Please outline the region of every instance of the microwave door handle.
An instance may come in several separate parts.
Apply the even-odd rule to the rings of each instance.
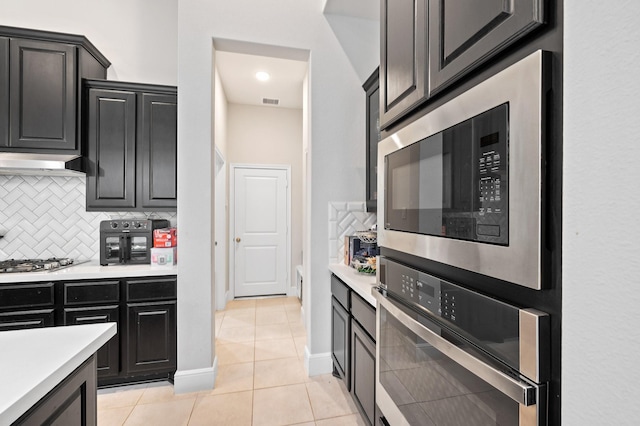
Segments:
[[[128,252],[129,249],[128,244],[128,236],[124,235],[120,235],[120,256],[119,263],[123,264],[128,258],[129,257]]]
[[[454,361],[491,385],[521,405],[527,406],[536,405],[537,387],[523,381],[515,379],[465,351],[424,326],[404,312],[386,297],[374,289],[372,293],[378,302],[382,306],[405,326],[418,336]]]

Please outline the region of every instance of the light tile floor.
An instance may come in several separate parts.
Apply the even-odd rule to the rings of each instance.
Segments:
[[[174,395],[172,385],[166,382],[100,390],[98,397],[98,426],[144,426],[249,425],[299,425],[336,426],[365,425],[344,385],[331,375],[308,377],[303,366],[306,334],[301,318],[299,300],[293,296],[276,298],[246,299],[228,302],[226,310],[215,313],[216,353],[218,360],[218,373],[215,388],[211,391]]]

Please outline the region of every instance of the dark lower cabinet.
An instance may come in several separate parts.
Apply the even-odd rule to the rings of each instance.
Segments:
[[[85,80],[86,107],[83,113],[88,124],[86,133],[88,169],[87,174],[87,211],[128,211],[175,210],[177,205],[177,91],[175,87],[100,80]]]
[[[376,424],[377,411],[375,396],[376,345],[375,340],[375,308],[355,293],[343,282],[333,274],[331,278],[332,296],[332,356],[335,375],[343,380],[362,416],[366,423],[370,425]]]
[[[376,349],[375,342],[354,319],[352,319],[351,334],[351,393],[354,400],[359,409],[370,425],[374,425],[376,413],[375,394],[375,377]]]
[[[72,373],[21,417],[13,423],[13,425],[30,426],[50,425],[69,426],[95,426],[97,422],[97,400],[96,393],[97,387],[95,370],[96,366],[95,356],[92,356]]]
[[[350,369],[349,371],[350,361],[349,357],[350,351],[350,315],[334,296],[332,299],[332,354],[334,374],[343,379],[347,388],[350,389]]]
[[[0,331],[4,331],[13,330],[46,327],[55,325],[54,308],[49,309],[33,310],[13,312],[4,312],[0,313]]]
[[[176,305],[177,285],[176,276],[146,277],[100,280],[56,281],[58,282],[0,284],[0,331],[44,327],[113,322],[117,323],[117,334],[96,352],[97,375],[98,385],[105,386],[160,379],[172,379],[177,366],[177,309]]]
[[[116,304],[115,306],[93,307],[69,308],[64,308],[64,321],[65,325],[76,325],[98,323],[114,322],[119,323],[119,308]],[[120,341],[119,337],[120,329],[118,333],[113,337],[101,348],[97,352],[97,373],[99,378],[110,377],[117,376],[120,370]]]
[[[127,305],[126,370],[128,374],[144,372],[160,372],[165,371],[174,372],[177,365],[176,318],[176,302],[159,302],[155,303],[140,303]]]

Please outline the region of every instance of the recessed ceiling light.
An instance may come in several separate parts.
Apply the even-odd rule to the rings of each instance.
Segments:
[[[266,81],[270,79],[270,77],[269,73],[262,71],[260,71],[255,74],[255,76],[256,78],[261,81]]]

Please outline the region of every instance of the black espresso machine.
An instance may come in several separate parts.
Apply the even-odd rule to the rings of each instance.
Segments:
[[[153,246],[153,232],[155,229],[166,228],[170,226],[169,220],[160,219],[114,219],[100,222],[100,265],[117,264],[150,264],[151,249]]]

